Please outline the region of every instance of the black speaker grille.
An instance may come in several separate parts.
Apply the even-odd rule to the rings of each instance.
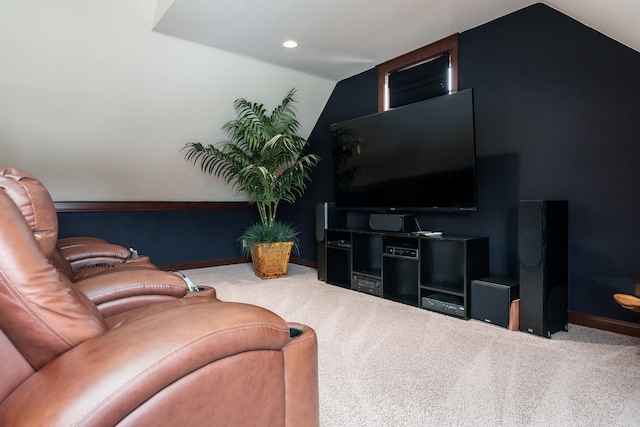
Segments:
[[[537,266],[543,261],[543,235],[544,231],[543,226],[543,206],[541,201],[522,201],[520,205],[519,216],[519,256],[522,263],[527,266]]]

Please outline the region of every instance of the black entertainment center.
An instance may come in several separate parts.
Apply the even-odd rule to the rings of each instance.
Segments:
[[[319,277],[326,282],[407,304],[441,312],[467,319],[470,315],[469,300],[471,280],[489,276],[489,245],[487,237],[468,237],[425,233],[415,217],[415,213],[468,213],[477,211],[475,134],[474,130],[473,91],[469,89],[331,125],[335,204],[321,204],[317,213]],[[348,217],[354,212],[369,216],[368,227],[353,223]]]
[[[331,284],[367,293],[394,301],[449,314],[466,319],[470,318],[469,301],[471,280],[488,276],[489,262],[489,246],[487,237],[442,236],[430,237],[409,233],[366,230],[326,229],[326,240],[318,250],[323,250],[326,264],[319,272],[320,279]]]

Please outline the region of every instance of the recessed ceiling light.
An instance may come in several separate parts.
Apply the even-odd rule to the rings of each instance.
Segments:
[[[287,48],[294,48],[298,46],[298,43],[292,40],[288,40],[283,43],[283,46]]]

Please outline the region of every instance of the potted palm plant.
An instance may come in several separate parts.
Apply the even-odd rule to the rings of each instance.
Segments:
[[[298,253],[298,232],[293,226],[276,220],[279,203],[283,201],[292,203],[303,194],[312,168],[321,160],[317,155],[304,153],[309,141],[296,134],[300,127],[293,103],[296,90],[292,89],[279,105],[269,114],[264,105],[241,98],[233,102],[237,117],[223,125],[222,129],[230,138],[216,146],[210,144],[205,146],[198,142],[187,143],[184,148],[186,160],[200,166],[202,172],[222,178],[240,192],[246,193],[250,202],[257,205],[260,221],[246,229],[237,239],[244,257],[251,255],[256,275],[263,278],[285,277],[291,251]]]

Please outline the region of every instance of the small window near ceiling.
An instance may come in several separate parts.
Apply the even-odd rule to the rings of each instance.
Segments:
[[[458,91],[458,74],[457,70],[458,54],[458,41],[459,33],[378,65],[378,110],[381,111]]]
[[[390,73],[387,80],[388,84],[389,108],[394,108],[450,93],[450,84],[449,80],[450,72],[450,66],[449,61],[450,55],[447,53],[437,57],[416,65]]]

